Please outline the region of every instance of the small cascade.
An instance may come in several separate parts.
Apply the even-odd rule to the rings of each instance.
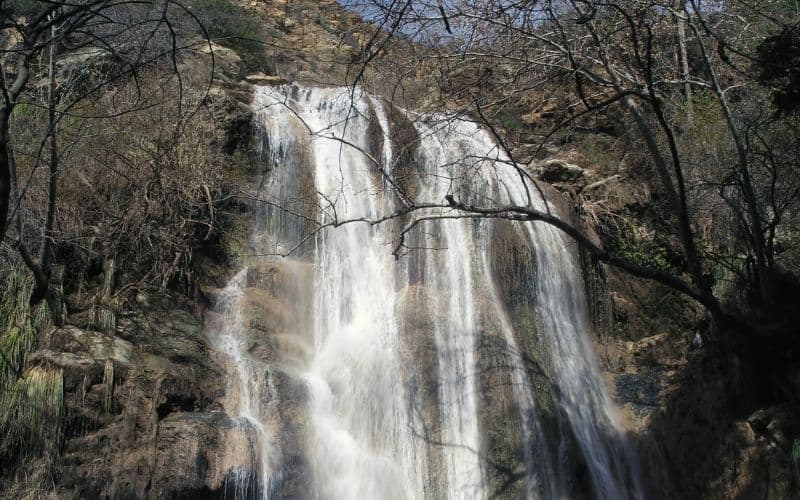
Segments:
[[[252,233],[254,252],[286,274],[304,273],[294,294],[272,293],[271,300],[295,312],[293,333],[275,332],[275,365],[252,360],[241,319],[248,271],[239,272],[223,293],[219,303],[226,325],[219,337],[218,348],[232,357],[239,403],[228,408],[254,428],[259,438],[259,491],[274,498],[352,499],[641,498],[636,461],[613,417],[613,404],[604,387],[590,344],[591,328],[574,244],[553,227],[539,224],[468,218],[448,208],[420,208],[404,214],[412,198],[417,206],[441,205],[448,196],[476,205],[529,204],[540,210],[553,210],[534,188],[523,185],[518,172],[486,132],[473,122],[436,116],[414,116],[358,89],[314,88],[291,85],[258,89],[255,99],[257,140],[264,173],[257,195],[266,205]],[[275,390],[268,380],[274,368],[282,381]],[[292,352],[280,350],[290,336]]]
[[[227,393],[226,409],[229,413],[246,432],[256,437],[251,444],[258,464],[254,471],[233,470],[233,477],[228,480],[233,482],[234,499],[269,498],[273,481],[279,476],[279,472],[273,469],[276,453],[271,432],[267,429],[263,412],[265,405],[268,409],[277,403],[277,396],[269,366],[259,360],[252,358],[247,351],[248,344],[245,333],[244,310],[246,306],[245,293],[248,269],[244,268],[235,275],[221,292],[217,302],[217,311],[222,317],[222,326],[213,338],[215,348],[229,357],[234,377],[228,381],[229,385]]]

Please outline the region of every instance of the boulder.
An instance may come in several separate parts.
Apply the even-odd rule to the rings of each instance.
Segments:
[[[534,168],[539,178],[545,182],[552,183],[571,182],[584,179],[587,175],[586,170],[578,166],[559,159],[550,159],[535,166]]]
[[[241,78],[244,67],[242,59],[235,50],[225,47],[213,42],[204,42],[198,44],[198,51],[205,54],[209,54],[213,53],[214,58],[215,76],[221,76],[225,79],[229,79],[234,81]]]

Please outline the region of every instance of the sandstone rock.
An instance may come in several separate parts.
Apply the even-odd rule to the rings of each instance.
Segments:
[[[287,80],[279,76],[271,75],[267,75],[263,73],[259,72],[259,73],[252,74],[245,76],[245,81],[250,84],[260,86],[271,86],[280,85],[288,83]]]
[[[231,154],[249,144],[252,139],[252,109],[242,101],[250,102],[250,93],[233,92],[228,88],[215,84],[209,91],[207,101],[218,125],[218,136],[217,140],[223,144],[222,148],[226,153]]]
[[[150,489],[163,498],[186,497],[204,492],[222,492],[227,488],[235,488],[235,477],[255,478],[256,474],[252,467],[257,461],[257,452],[255,448],[255,429],[245,420],[233,419],[221,412],[177,414],[160,421],[157,439],[155,466]]]
[[[31,355],[32,362],[61,367],[64,371],[64,396],[67,418],[63,432],[65,441],[59,478],[55,485],[58,498],[169,498],[192,497],[203,492],[222,491],[230,482],[227,478],[252,462],[247,454],[238,449],[229,456],[222,443],[243,443],[245,430],[219,410],[224,388],[218,367],[214,366],[198,320],[186,310],[155,305],[121,317],[117,332],[110,334],[69,326],[52,330],[43,341],[44,348]],[[108,373],[112,373],[110,407],[105,401]]]
[[[223,79],[235,81],[241,78],[241,75],[244,68],[243,61],[236,51],[213,42],[198,43],[198,51],[205,54],[214,54],[215,75],[223,77]]]

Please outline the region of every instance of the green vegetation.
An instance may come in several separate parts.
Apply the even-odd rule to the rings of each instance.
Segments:
[[[510,134],[519,134],[525,126],[520,117],[520,112],[519,108],[506,106],[494,114],[494,118],[499,125],[503,128],[503,130]]]
[[[793,470],[796,482],[800,486],[800,440],[795,439],[792,446],[791,455]]]
[[[678,268],[674,263],[679,259],[671,249],[653,235],[649,237],[643,233],[641,229],[630,223],[625,222],[614,225],[608,224],[603,228],[604,240],[609,250],[631,262],[637,265],[650,267],[671,273],[678,272]]]
[[[13,265],[9,266],[5,265],[0,268],[0,276],[5,277],[0,289],[2,296],[0,303],[0,327],[5,334],[0,341],[0,384],[22,375],[23,369],[27,356],[35,345],[38,331],[49,325],[49,315],[47,303],[43,302],[35,306],[32,311],[29,301],[30,293],[33,283],[32,279],[25,269]]]

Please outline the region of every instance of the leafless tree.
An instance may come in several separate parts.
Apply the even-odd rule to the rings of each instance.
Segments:
[[[570,98],[557,125],[540,138],[540,151],[557,133],[583,119],[621,110],[626,114],[637,141],[641,141],[673,222],[684,265],[675,271],[637,262],[599,247],[579,226],[529,206],[478,206],[450,197],[441,202],[463,215],[543,222],[561,229],[597,259],[639,277],[651,279],[687,295],[704,306],[719,325],[748,324],[747,331],[761,331],[760,324],[780,301],[781,285],[786,276],[775,259],[776,237],[793,230],[789,224],[798,207],[797,155],[784,145],[766,140],[767,131],[790,137],[797,129],[790,120],[778,122],[770,111],[755,109],[767,96],[756,80],[757,47],[765,37],[797,22],[797,14],[784,2],[699,1],[651,0],[640,2],[581,0],[526,0],[503,2],[479,0],[438,1],[354,0],[349,5],[392,28],[363,51],[371,55],[358,63],[380,69],[379,51],[394,42],[409,71],[388,76],[392,96],[412,79],[426,78],[435,90],[417,100],[482,122],[515,159],[493,111],[537,89],[556,88]],[[744,300],[729,302],[731,287],[724,288],[712,277],[719,266],[733,271]],[[699,228],[714,224],[713,219],[732,221],[724,238],[711,239]],[[723,126],[704,146],[696,139],[711,122]],[[519,165],[522,182],[533,188],[536,182],[527,167]],[[705,153],[713,145],[721,153],[712,161]]]
[[[76,147],[77,135],[67,144],[59,144],[59,130],[64,121],[83,122],[93,119],[107,119],[159,106],[166,96],[177,101],[175,130],[170,140],[176,144],[188,119],[204,99],[186,96],[180,61],[184,54],[204,44],[210,47],[205,31],[189,9],[172,0],[139,2],[133,1],[83,0],[78,2],[10,2],[4,5],[0,29],[3,45],[0,60],[2,67],[0,114],[0,242],[5,238],[12,222],[16,233],[12,243],[34,276],[35,286],[31,296],[32,304],[46,298],[50,279],[60,178],[64,172],[63,159]],[[43,180],[46,186],[41,226],[32,231],[23,222],[22,208],[41,165],[46,165],[47,171]],[[29,134],[15,125],[15,110],[21,107],[30,110],[46,109],[46,119],[39,122],[27,120],[26,125],[41,126],[41,135]],[[15,147],[28,153],[30,165],[28,179],[19,179]],[[93,109],[93,116],[81,115],[88,109],[87,102],[97,101],[108,92],[122,99],[111,99],[106,109]],[[162,85],[154,87],[143,81],[144,74],[160,67]],[[213,73],[213,50],[211,70],[207,76],[206,91]],[[72,123],[74,129],[85,130],[85,125]],[[15,134],[31,142],[21,144]],[[37,144],[30,152],[30,143]]]

